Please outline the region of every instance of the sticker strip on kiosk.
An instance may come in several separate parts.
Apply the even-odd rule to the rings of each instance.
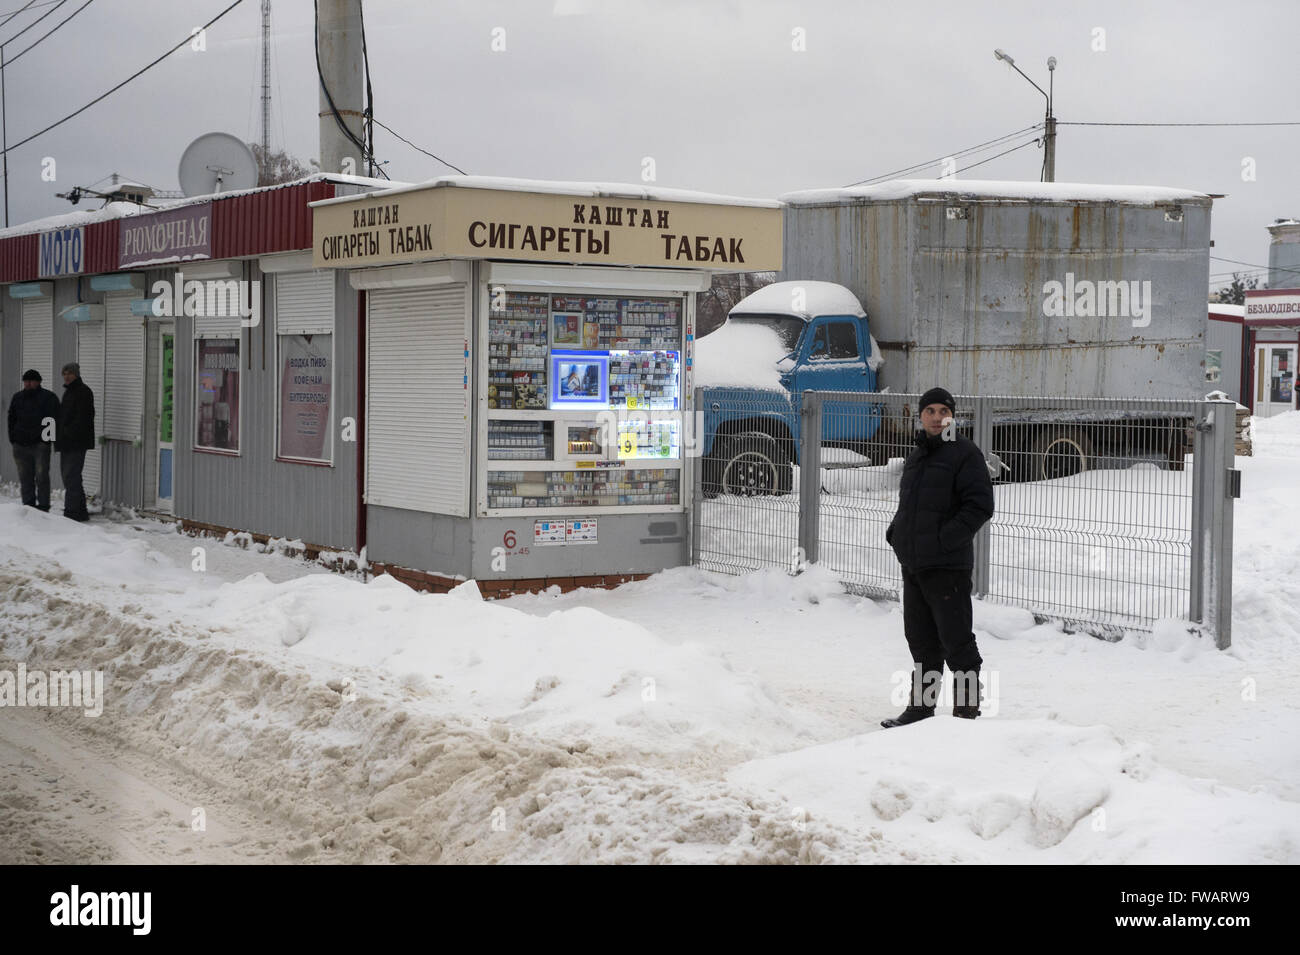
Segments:
[[[609,361],[607,352],[555,351],[551,353],[551,408],[580,407],[608,407],[608,371]]]

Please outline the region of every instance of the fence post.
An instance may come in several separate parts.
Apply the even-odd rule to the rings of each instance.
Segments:
[[[1214,425],[1212,434],[1214,441],[1212,458],[1215,478],[1212,502],[1214,508],[1209,567],[1210,575],[1206,592],[1212,599],[1214,633],[1217,648],[1226,649],[1231,643],[1232,589],[1232,561],[1234,500],[1240,496],[1240,472],[1234,468],[1235,438],[1235,403],[1231,401],[1211,402]]]
[[[702,516],[703,480],[703,407],[701,403],[702,391],[698,386],[693,393],[692,407],[685,416],[684,427],[689,424],[692,432],[689,436],[683,434],[683,467],[689,466],[691,497],[687,530],[690,566],[699,566],[700,548],[700,538],[699,529]]]
[[[821,476],[820,472],[823,407],[821,393],[804,390],[800,410],[800,441],[799,456],[800,474],[798,486],[798,545],[807,564],[814,564],[818,559]]]
[[[1211,432],[1212,414],[1208,402],[1196,402],[1194,414],[1193,455],[1189,600],[1189,619],[1194,623],[1205,624],[1206,546],[1206,528],[1211,524],[1207,517],[1207,504],[1211,497],[1209,490],[1213,461]]]
[[[1234,468],[1235,403],[1228,401],[1208,401],[1203,404],[1197,427],[1193,517],[1192,618],[1214,634],[1216,648],[1225,649],[1231,645],[1233,513],[1233,501],[1240,496],[1240,472]]]
[[[990,521],[981,528],[974,538],[974,557],[973,590],[975,595],[982,597],[989,592],[991,581],[991,548]],[[961,404],[969,400],[973,407],[972,437],[981,452],[986,456],[993,453],[993,420],[991,400],[985,396],[968,399],[964,397],[957,399]]]

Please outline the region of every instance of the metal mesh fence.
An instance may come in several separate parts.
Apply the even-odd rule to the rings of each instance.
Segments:
[[[792,568],[795,557],[799,523],[799,497],[793,485],[797,457],[795,437],[798,432],[798,411],[781,395],[774,402],[730,397],[710,402],[727,418],[720,433],[708,434],[709,452],[696,460],[693,552],[696,565],[725,573],[742,573],[768,567]]]
[[[995,516],[976,538],[975,592],[987,600],[1023,606],[1038,614],[1104,629],[1115,627],[1149,629],[1157,618],[1196,618],[1203,543],[1198,537],[1194,473],[1188,465],[1202,430],[1206,402],[1148,399],[1085,399],[957,396],[958,410],[946,433],[972,439],[983,453],[994,484]],[[917,395],[806,393],[788,437],[772,434],[774,422],[716,441],[697,469],[695,562],[710,569],[736,573],[767,566],[794,567],[805,557],[835,572],[852,591],[895,598],[901,587],[899,564],[884,535],[898,507],[899,482],[918,429]],[[727,405],[714,417],[716,429],[737,417]]]

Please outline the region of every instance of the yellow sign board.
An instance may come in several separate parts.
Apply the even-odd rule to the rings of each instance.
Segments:
[[[720,203],[667,201],[442,185],[381,195],[362,196],[316,204],[313,209],[313,266],[319,268],[353,268],[449,258],[474,258],[633,266],[650,266],[737,271],[779,270],[782,262],[782,217],[781,208]]]

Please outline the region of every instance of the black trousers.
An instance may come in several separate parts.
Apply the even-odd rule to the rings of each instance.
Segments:
[[[956,674],[979,669],[982,663],[972,628],[971,572],[963,570],[928,570],[911,572],[903,569],[903,604],[905,634],[915,667],[912,704],[933,707],[941,683],[944,662]]]
[[[12,451],[19,478],[20,490],[22,503],[48,512],[50,508],[51,487],[49,470],[51,450],[50,444],[41,443],[33,445],[12,445]]]
[[[85,520],[88,516],[82,478],[82,473],[87,452],[84,450],[60,451],[60,465],[61,475],[64,486],[64,516],[77,520]]]

